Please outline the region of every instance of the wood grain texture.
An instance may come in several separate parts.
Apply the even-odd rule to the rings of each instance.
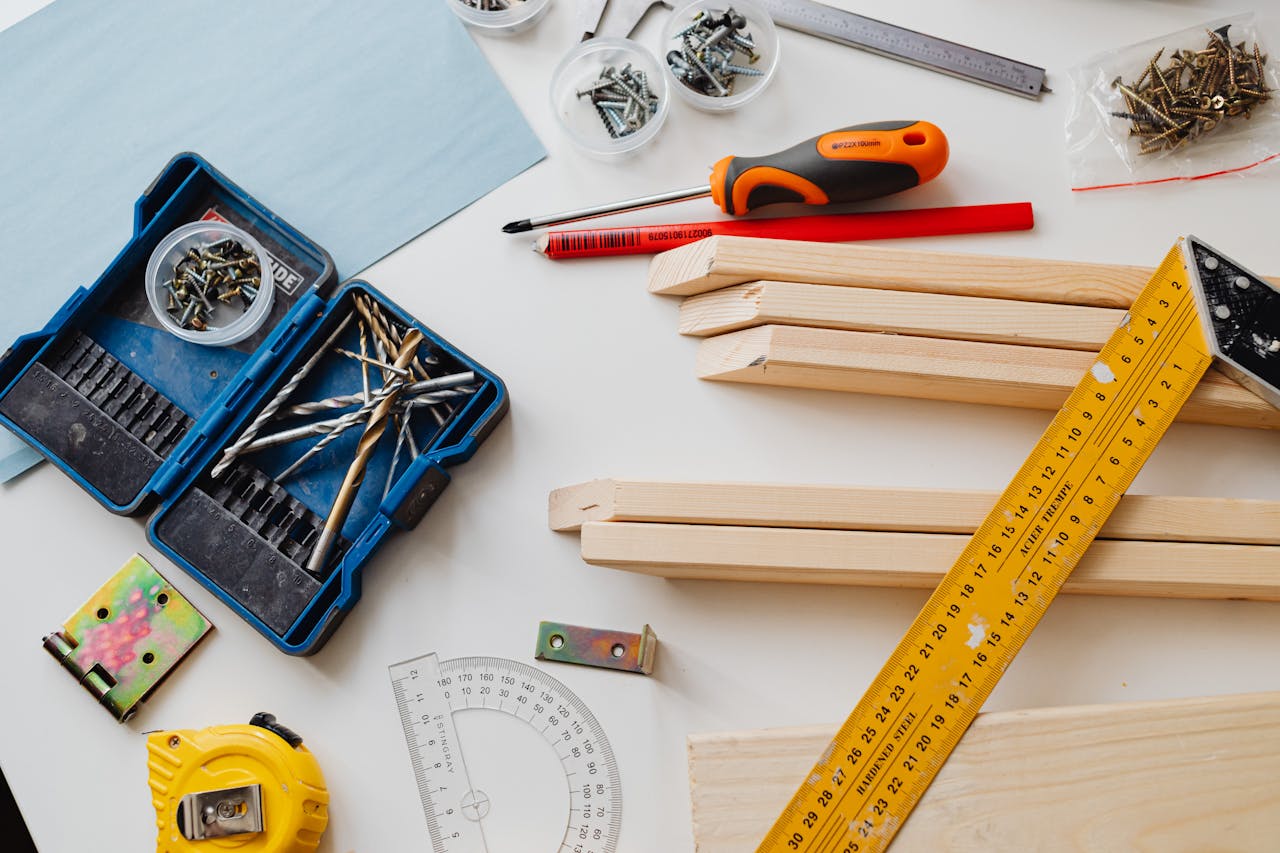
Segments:
[[[760,280],[685,298],[680,309],[679,331],[683,334],[704,337],[756,326],[776,324],[1027,345],[1098,352],[1124,317],[1124,309],[1052,304],[1012,300]]]
[[[953,253],[928,252],[902,248],[724,236],[713,237],[654,256],[649,270],[649,289],[652,293],[688,296],[754,280],[773,280],[918,291],[1119,308],[1127,308],[1151,276],[1155,268]]]
[[[994,853],[1032,851],[1039,853],[1275,853],[1280,830],[1280,692],[1232,696],[985,713],[978,716],[894,840],[893,853]],[[754,850],[838,728],[833,726],[690,735],[688,749],[695,843],[698,853],[737,853]]]
[[[768,325],[707,338],[700,343],[696,374],[703,379],[997,405],[1056,411],[1096,359],[1096,354],[1069,350],[774,325]],[[1179,421],[1273,429],[1280,428],[1280,411],[1220,372],[1209,370],[1179,413]]]
[[[934,589],[970,539],[969,535],[617,522],[587,522],[581,529],[581,556],[589,564],[669,578],[848,585]],[[1096,540],[1063,586],[1066,593],[1208,599],[1280,600],[1280,546]]]
[[[577,530],[590,521],[616,521],[938,533],[973,534],[999,497],[998,492],[874,487],[700,482],[677,483],[605,478],[556,489],[549,496],[549,524],[555,531]],[[1098,536],[1105,539],[1280,545],[1280,501],[1215,498],[1125,495]]]

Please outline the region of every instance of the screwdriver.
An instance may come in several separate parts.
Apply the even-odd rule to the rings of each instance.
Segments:
[[[708,196],[728,215],[741,215],[764,205],[790,202],[820,205],[858,201],[889,195],[929,181],[940,173],[948,160],[948,141],[938,126],[922,121],[893,121],[858,125],[825,133],[780,152],[759,157],[725,156],[714,165],[708,184],[541,217],[510,222],[501,229],[507,233],[519,233],[538,228]]]

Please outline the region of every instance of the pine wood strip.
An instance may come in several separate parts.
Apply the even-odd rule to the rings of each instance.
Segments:
[[[556,531],[577,530],[590,521],[614,521],[936,533],[973,534],[999,497],[998,492],[875,487],[699,482],[676,483],[618,479],[602,479],[560,488],[549,495],[549,524]],[[1218,543],[1280,545],[1280,501],[1217,498],[1125,495],[1107,521],[1099,538]]]
[[[1097,354],[1051,348],[769,325],[707,338],[700,343],[696,374],[703,379],[1009,406],[1057,411],[1085,372],[1097,361]],[[1273,429],[1280,428],[1280,410],[1213,369],[1206,374],[1178,415],[1179,421]]]
[[[1125,850],[1141,853],[1192,853],[1198,851],[1273,853],[1280,830],[1280,692],[1230,696],[984,713],[978,716],[898,834],[893,851],[1088,853]],[[834,725],[728,733],[694,734],[687,739],[695,842],[697,853],[737,853],[754,850],[837,729]]]
[[[688,335],[705,337],[768,324],[775,324],[1050,347],[1098,352],[1126,314],[1123,309],[1051,304],[1000,299],[770,281],[752,282],[685,298],[680,309],[679,332]]]
[[[1154,268],[970,254],[929,252],[895,247],[886,248],[864,244],[839,244],[740,237],[721,235],[659,254],[651,262],[648,288],[653,293],[686,296],[762,279],[845,286],[857,286],[1120,308],[1127,307],[1152,275]]]
[[[965,535],[616,522],[587,522],[581,529],[581,556],[589,564],[669,578],[800,583],[934,589],[970,539]],[[1067,593],[1210,599],[1280,600],[1280,546],[1101,540],[1095,541],[1062,589]]]
[[[914,291],[1117,308],[1127,308],[1155,271],[1152,267],[924,251],[867,244],[841,244],[717,235],[655,256],[650,265],[648,287],[652,293],[688,296],[760,279]]]

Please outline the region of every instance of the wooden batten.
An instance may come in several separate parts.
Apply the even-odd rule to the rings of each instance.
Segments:
[[[970,540],[966,535],[616,522],[587,522],[581,529],[581,556],[586,563],[673,579],[750,581],[934,589]],[[1280,546],[1105,540],[1095,541],[1062,587],[1065,593],[1210,599],[1280,600]]]
[[[616,521],[936,533],[973,534],[999,497],[997,492],[905,488],[712,482],[664,482],[620,479],[595,480],[554,490],[549,497],[549,523],[553,530],[572,531],[591,521]],[[1099,535],[1102,539],[1280,545],[1280,501],[1168,496],[1124,495]]]
[[[762,325],[775,324],[1038,346],[1098,352],[1124,317],[1123,309],[1026,302],[1012,300],[769,281],[752,282],[686,298],[681,305],[679,330],[682,334],[705,337]]]
[[[696,374],[703,379],[997,405],[1057,411],[1097,357],[1094,353],[1015,345],[770,325],[707,338],[699,346]],[[1178,415],[1179,421],[1272,429],[1280,428],[1280,411],[1224,375],[1211,370],[1204,376]]]
[[[771,280],[916,291],[1119,308],[1127,308],[1151,276],[1154,268],[972,254],[929,252],[898,247],[796,241],[719,235],[654,256],[649,271],[649,289],[652,293],[689,296],[755,280]]]

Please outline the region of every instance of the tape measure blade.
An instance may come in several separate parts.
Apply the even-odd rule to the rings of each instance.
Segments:
[[[888,846],[1136,475],[1211,362],[1187,276],[1181,241],[1165,260],[1100,353],[1093,369],[1082,378],[990,513],[936,589],[883,668],[759,847],[760,853],[778,851],[873,853]]]
[[[440,689],[440,668],[437,654],[430,654],[392,665],[389,669],[398,711],[434,853],[487,853],[480,823],[466,819],[461,809],[448,805],[472,790],[448,700]]]

